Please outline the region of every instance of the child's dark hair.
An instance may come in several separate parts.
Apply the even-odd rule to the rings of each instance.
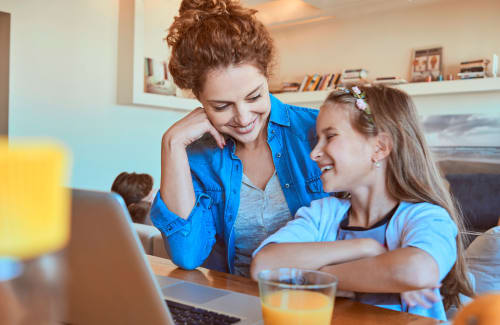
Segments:
[[[385,132],[391,136],[393,143],[393,148],[387,160],[387,174],[386,187],[391,196],[399,201],[416,202],[428,202],[445,208],[457,226],[459,231],[457,238],[457,261],[443,281],[441,291],[444,298],[444,305],[446,309],[453,305],[460,306],[459,293],[472,297],[473,292],[467,276],[464,254],[463,235],[463,218],[459,207],[447,189],[425,140],[418,118],[415,106],[412,100],[405,92],[385,86],[374,86],[370,87],[358,86],[361,92],[366,93],[366,101],[369,107],[369,114],[361,109],[356,108],[356,99],[353,95],[342,90],[332,92],[325,101],[331,103],[349,111],[352,127],[367,138],[375,136],[381,132]]]
[[[122,172],[117,176],[112,185],[111,191],[115,192],[122,196],[126,204],[133,222],[138,223],[145,223],[151,207],[151,203],[142,200],[151,192],[153,185],[153,178],[148,174],[142,174]]]

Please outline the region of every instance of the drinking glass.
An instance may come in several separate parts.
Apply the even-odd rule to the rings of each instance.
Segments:
[[[335,276],[328,273],[317,271],[305,270],[294,268],[281,268],[273,270],[264,270],[258,274],[259,289],[262,307],[263,319],[265,325],[300,325],[305,324],[326,325],[331,323],[338,280]]]

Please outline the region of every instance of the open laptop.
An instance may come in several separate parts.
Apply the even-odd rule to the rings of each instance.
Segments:
[[[67,264],[67,312],[62,321],[67,324],[89,325],[100,324],[146,324],[150,325],[163,324],[192,324],[251,324],[262,323],[260,302],[258,297],[209,287],[168,277],[157,277],[153,274],[122,198],[118,194],[81,190],[72,190],[72,210],[71,239],[66,250]],[[185,309],[193,309],[185,305],[214,312],[228,317],[199,314],[183,318],[179,314]],[[190,322],[188,318],[199,318],[200,322]]]

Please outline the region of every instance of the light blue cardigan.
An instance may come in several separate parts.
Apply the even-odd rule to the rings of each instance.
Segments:
[[[457,258],[456,237],[458,233],[458,229],[446,210],[436,205],[428,203],[417,203],[401,202],[386,228],[386,242],[389,250],[406,247],[416,247],[422,249],[434,258],[439,268],[439,279],[441,282],[455,264]],[[350,207],[350,201],[338,199],[333,197],[329,197],[313,201],[309,207],[304,207],[298,210],[295,218],[282,228],[262,242],[252,255],[254,255],[266,245],[270,243],[336,241],[340,223],[345,218]],[[428,309],[420,307],[409,307],[403,301],[401,305],[385,305],[380,307],[417,314],[423,316],[446,320],[445,310],[442,302],[438,302]],[[439,288],[435,293],[439,296]]]

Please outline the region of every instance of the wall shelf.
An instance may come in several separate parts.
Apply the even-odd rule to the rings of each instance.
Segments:
[[[411,96],[425,96],[442,95],[462,93],[471,93],[495,91],[500,91],[500,78],[485,78],[481,79],[457,80],[448,81],[432,82],[410,83],[393,86],[406,92]],[[310,104],[315,104],[315,106],[319,106],[330,92],[331,91],[310,91],[308,92],[298,92],[282,93],[276,94],[277,98],[286,103],[299,105]]]
[[[131,103],[135,105],[159,107],[179,110],[190,111],[197,107],[201,106],[200,102],[194,99],[180,97],[149,93],[144,92],[144,43],[145,27],[144,29],[145,15],[144,0],[129,0],[128,4],[133,8],[131,8],[133,15],[131,18],[133,25],[132,37],[128,38],[132,43],[133,50],[131,71],[128,71],[128,75],[123,75],[123,80],[119,81],[125,84],[126,91],[122,101],[124,103]],[[129,65],[126,63],[125,68],[130,69]]]

